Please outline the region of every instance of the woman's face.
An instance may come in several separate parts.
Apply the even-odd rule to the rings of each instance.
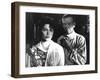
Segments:
[[[47,40],[48,40],[52,39],[53,33],[53,29],[50,28],[50,24],[44,24],[42,31],[42,39]]]

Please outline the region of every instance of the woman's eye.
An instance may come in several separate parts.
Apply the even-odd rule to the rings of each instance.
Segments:
[[[48,31],[45,29],[43,29],[43,31]]]

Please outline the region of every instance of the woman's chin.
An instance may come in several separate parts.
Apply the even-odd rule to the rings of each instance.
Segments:
[[[50,38],[44,38],[46,39],[42,39],[42,41],[50,41],[52,39]]]
[[[48,41],[52,39],[51,38],[47,38],[44,40]]]

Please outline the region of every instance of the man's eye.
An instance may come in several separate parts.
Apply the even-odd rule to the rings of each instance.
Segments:
[[[64,25],[71,25],[73,23],[64,23]]]

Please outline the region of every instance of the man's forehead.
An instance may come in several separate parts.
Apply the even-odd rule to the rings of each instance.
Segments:
[[[65,17],[67,18],[63,18],[62,21],[63,22],[73,22],[73,18],[71,17]]]

